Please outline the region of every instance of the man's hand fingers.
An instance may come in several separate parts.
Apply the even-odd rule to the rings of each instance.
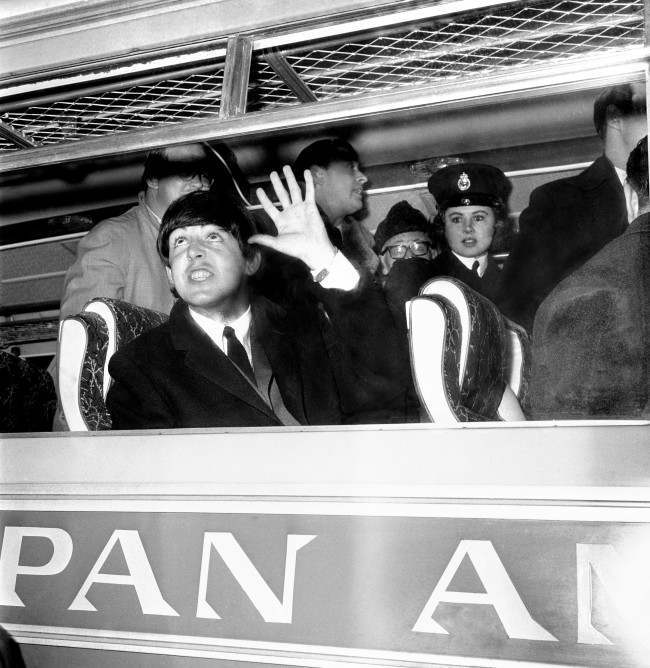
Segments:
[[[271,182],[279,202],[284,210],[285,210],[291,206],[291,202],[289,198],[288,194],[277,172],[273,171],[270,175]]]
[[[273,222],[277,224],[277,219],[279,215],[278,210],[268,197],[262,188],[257,188],[256,191],[257,196],[260,203]]]
[[[305,202],[314,202],[315,200],[314,187],[313,178],[310,170],[308,169],[304,171],[305,191]]]
[[[302,193],[291,168],[287,164],[283,168],[283,172],[288,186],[291,199],[292,203],[296,204],[302,202]]]
[[[248,240],[248,244],[255,244],[267,247],[275,250],[279,250],[278,245],[277,238],[269,235],[261,234],[257,234],[252,236]]]

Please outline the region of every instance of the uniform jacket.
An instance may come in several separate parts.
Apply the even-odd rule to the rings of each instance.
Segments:
[[[605,156],[601,156],[588,168],[578,175],[548,183],[532,191],[529,205],[522,213],[519,221],[520,231],[518,240],[508,261],[505,273],[502,309],[507,316],[531,330],[535,313],[541,302],[562,279],[578,268],[605,245],[626,230],[628,223],[624,191],[613,165]]]
[[[650,214],[644,214],[631,223],[626,232],[607,245],[579,269],[560,283],[543,302],[535,319],[532,343],[533,363],[530,390],[533,417],[538,419],[609,418],[650,418],[649,390],[650,370]]]
[[[431,278],[439,276],[449,276],[458,279],[487,298],[494,302],[498,295],[502,272],[496,261],[488,256],[487,266],[483,276],[479,276],[466,267],[450,250],[446,249],[433,259],[431,270]]]
[[[79,242],[76,259],[66,275],[60,313],[61,318],[78,313],[89,300],[96,297],[107,297],[120,299],[136,305],[163,312],[169,313],[175,300],[170,290],[163,263],[158,256],[156,245],[158,224],[146,207],[141,192],[139,204],[119,216],[104,220],[97,225]]]
[[[300,424],[328,424],[402,421],[408,364],[397,347],[397,335],[381,292],[377,286],[370,284],[352,294],[326,290],[327,307],[322,302],[309,310],[299,309],[289,312],[260,296],[252,301],[252,339],[254,366],[257,355],[255,346],[261,345],[287,408]],[[108,395],[107,403],[115,428],[130,428],[270,426],[281,423],[257,391],[230,362],[228,358],[193,321],[186,305],[180,301],[173,309],[168,322],[140,336],[112,357],[109,369],[115,381]]]
[[[492,301],[498,296],[501,276],[502,272],[495,261],[489,257],[486,270],[482,278],[475,274],[456,258],[451,251],[445,250],[432,260],[427,260],[420,258],[412,258],[395,262],[384,282],[384,286],[387,300],[398,324],[404,329],[406,328],[404,303],[418,295],[421,286],[432,278],[440,276],[449,276],[460,280]]]

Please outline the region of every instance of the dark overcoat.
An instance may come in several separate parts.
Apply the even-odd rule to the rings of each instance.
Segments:
[[[576,176],[549,182],[532,191],[529,205],[522,213],[519,220],[520,232],[504,271],[503,294],[500,300],[502,311],[510,318],[531,331],[535,313],[543,300],[560,281],[579,267],[609,242],[624,232],[628,225],[627,212],[624,191],[613,165],[605,156],[601,156],[587,169]]]
[[[532,367],[530,395],[533,418],[540,419],[609,418],[650,418],[649,390],[650,370],[650,213],[637,218],[623,234],[608,244],[579,269],[560,283],[542,304],[535,319],[532,344]]]
[[[408,375],[408,363],[398,341],[396,330],[379,286],[369,283],[351,293],[320,289],[324,299],[308,309],[304,306],[288,311],[260,296],[252,301],[252,342],[262,347],[286,407],[299,423],[310,425],[402,421]],[[260,392],[233,366],[228,358],[196,324],[189,313],[187,305],[179,301],[172,311],[169,321],[137,338],[111,358],[109,369],[114,381],[106,400],[115,429],[201,427],[273,426],[280,422]]]

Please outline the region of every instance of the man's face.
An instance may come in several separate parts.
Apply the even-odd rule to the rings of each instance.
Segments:
[[[444,213],[445,237],[452,251],[463,257],[478,257],[487,252],[491,245],[495,230],[496,220],[492,208],[487,206],[460,206],[448,208]]]
[[[173,230],[169,237],[169,265],[167,272],[170,283],[176,290],[179,296],[196,311],[208,317],[218,314],[222,317],[240,315],[248,305],[247,278],[255,272],[260,264],[258,253],[250,259],[245,258],[237,241],[231,233],[214,224],[188,226]]]
[[[625,152],[628,156],[638,143],[648,132],[648,125],[646,116],[642,113],[621,118],[620,130]]]
[[[395,235],[386,241],[382,248],[380,259],[382,270],[384,275],[388,274],[395,262],[399,259],[411,259],[416,257],[423,259],[432,259],[433,255],[431,239],[427,233],[420,231],[410,231]],[[396,255],[400,257],[391,256]]]
[[[316,191],[316,201],[334,220],[355,213],[363,207],[364,185],[367,181],[366,176],[360,170],[357,162],[337,161],[332,163],[326,168],[318,168],[318,174],[315,185]]]
[[[201,190],[209,190],[211,183],[210,178],[206,175],[194,174],[192,175],[173,175],[149,180],[147,184],[148,188],[148,202],[156,214],[162,217],[170,204],[184,195]],[[201,145],[197,144],[166,148],[165,155],[171,161],[182,161],[201,160],[205,158],[205,150]]]

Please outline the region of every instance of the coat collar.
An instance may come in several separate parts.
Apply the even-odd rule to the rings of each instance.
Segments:
[[[280,422],[257,391],[230,362],[227,357],[198,326],[190,316],[187,304],[179,300],[174,306],[171,312],[169,321],[172,345],[176,350],[185,352],[185,364],[194,371],[264,414],[272,420]]]
[[[591,190],[600,188],[604,182],[609,181],[620,187],[621,196],[623,196],[623,189],[613,164],[605,155],[601,155],[585,170],[575,177],[575,183],[581,188],[585,190]]]

